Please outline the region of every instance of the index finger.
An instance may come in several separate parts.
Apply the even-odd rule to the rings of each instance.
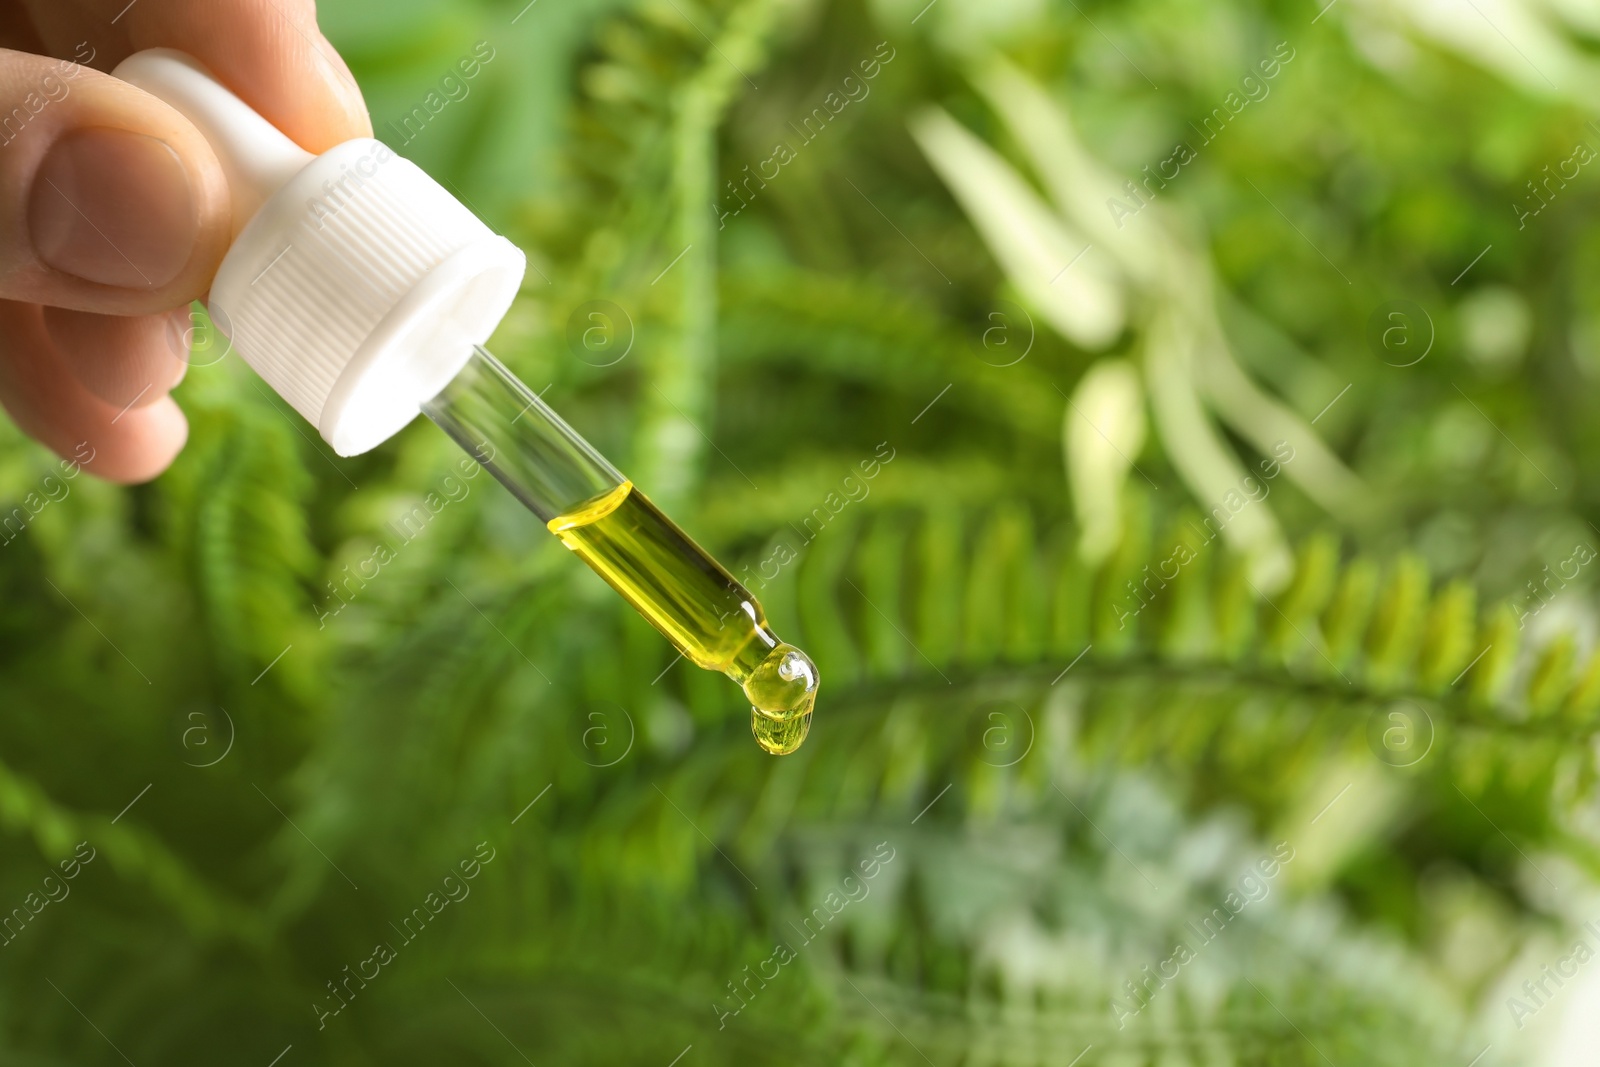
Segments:
[[[93,50],[93,66],[108,70],[130,53],[157,46],[185,51],[209,68],[225,85],[306,150],[319,153],[352,138],[372,135],[365,103],[349,69],[318,28],[314,0],[116,0],[97,0],[79,5],[55,0],[24,0],[42,39],[56,56],[81,59],[82,45]]]

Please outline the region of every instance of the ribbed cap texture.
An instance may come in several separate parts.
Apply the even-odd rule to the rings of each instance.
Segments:
[[[494,237],[491,230],[421,169],[375,140],[348,142],[316,159],[269,202],[241,234],[219,272],[210,299],[211,311],[245,360],[313,425],[318,424],[328,396],[350,361],[385,316],[429,271],[466,245]]]

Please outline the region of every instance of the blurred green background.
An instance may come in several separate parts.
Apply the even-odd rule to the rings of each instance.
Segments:
[[[341,460],[208,335],[177,395],[193,424],[189,447],[166,476],[132,491],[75,479],[0,549],[0,907],[29,909],[0,950],[0,1061],[8,1064],[812,1064],[1054,1065],[1583,1063],[1595,1047],[1600,855],[1593,733],[1600,705],[1594,598],[1600,423],[1587,415],[1600,371],[1600,176],[1577,146],[1600,152],[1600,18],[1577,0],[1184,2],[1180,0],[324,0],[320,19],[365,89],[377,130],[529,251],[533,270],[493,349],[738,574],[792,550],[798,558],[751,582],[780,632],[812,653],[825,679],[809,743],[784,760],[759,753],[734,686],[691,669],[488,478],[455,483],[455,446],[426,422],[366,456]],[[8,511],[40,491],[56,460],[0,426],[0,500]],[[450,502],[344,605],[329,593],[432,492]],[[44,881],[81,841],[94,856],[69,883]],[[443,84],[460,58],[493,54],[469,83]]]

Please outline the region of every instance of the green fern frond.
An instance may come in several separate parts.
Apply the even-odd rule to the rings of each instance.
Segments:
[[[282,653],[313,621],[312,577],[318,556],[311,543],[305,512],[314,487],[302,452],[326,447],[310,440],[292,421],[299,417],[261,396],[223,393],[214,389],[197,396],[188,406],[196,441],[159,485],[170,516],[184,518],[170,522],[167,537],[175,552],[192,562],[204,626],[227,673],[252,677]],[[297,661],[290,661],[280,679],[299,677]],[[232,383],[240,388],[250,387],[241,374]]]

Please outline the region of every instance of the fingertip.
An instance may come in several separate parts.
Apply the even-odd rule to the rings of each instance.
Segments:
[[[188,423],[175,401],[166,395],[145,407],[116,407],[91,394],[80,382],[47,332],[40,307],[0,300],[0,403],[23,431],[97,477],[126,485],[150,480],[167,468],[188,440]]]
[[[83,463],[84,469],[98,477],[119,484],[129,485],[145,483],[157,477],[169,467],[186,444],[189,431],[187,419],[175,401],[168,395],[147,406],[129,409],[116,420],[121,429],[117,436],[116,447],[97,452],[92,460]]]
[[[170,312],[144,316],[117,316],[48,307],[43,312],[45,328],[63,360],[87,391],[116,409],[147,406],[161,398],[180,382],[187,368],[187,342],[191,315],[188,305]]]
[[[328,125],[329,144],[321,147],[326,149],[354,138],[373,136],[373,129],[370,114],[363,95],[348,65],[332,44],[319,32],[316,39],[318,51],[326,58],[329,75],[328,81],[334,98],[343,112]]]
[[[221,5],[214,0],[167,0],[159,4],[135,4],[125,20],[131,48],[169,47],[188,53],[207,66],[227,86],[307,151],[320,153],[353,138],[371,135],[372,127],[362,93],[347,65],[317,26],[315,5],[308,0],[239,0]]]

